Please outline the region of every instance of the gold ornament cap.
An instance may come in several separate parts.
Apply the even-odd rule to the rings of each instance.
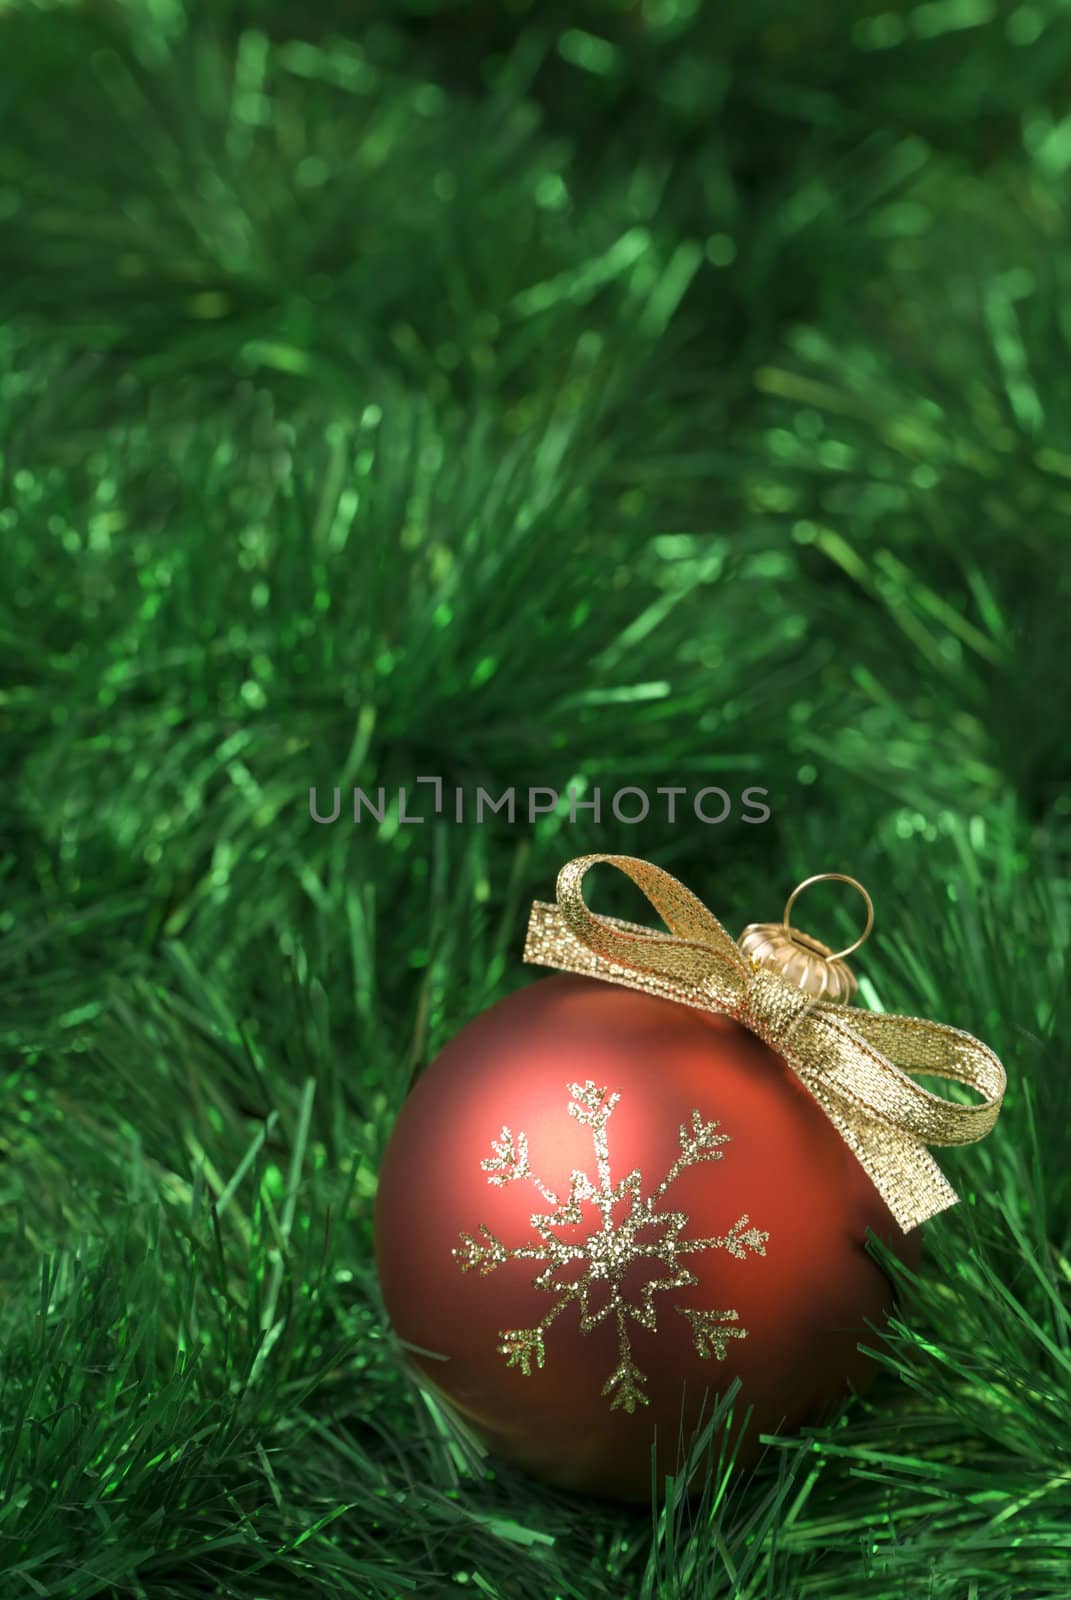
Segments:
[[[857,991],[858,982],[843,959],[861,947],[873,927],[873,906],[867,891],[854,879],[841,873],[822,873],[806,879],[791,892],[780,923],[755,923],[745,928],[738,941],[741,951],[759,965],[773,969],[785,980],[807,993],[834,1003],[848,1004]],[[817,882],[830,880],[845,882],[857,890],[866,904],[867,918],[863,934],[852,944],[837,953],[812,936],[792,927],[790,919],[793,904],[802,891]]]

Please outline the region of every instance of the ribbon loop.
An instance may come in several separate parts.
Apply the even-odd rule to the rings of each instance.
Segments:
[[[755,968],[707,906],[668,873],[636,857],[591,854],[566,863],[557,877],[557,907],[538,902],[532,907],[524,960],[561,970],[586,974],[708,1011],[726,1014],[750,1029],[783,1058],[817,1100],[862,1164],[904,1233],[958,1201],[926,1146],[966,1145],[985,1137],[997,1119],[1007,1082],[1003,1066],[990,1048],[962,1031],[925,1019],[870,1013],[808,995],[768,968]],[[583,900],[582,881],[598,862],[614,866],[635,882],[665,922],[666,932],[593,913]],[[982,1104],[966,1105],[940,1097],[912,1080],[911,1071],[953,1080],[983,1095]]]
[[[558,908],[567,927],[586,948],[617,964],[686,981],[701,982],[720,965],[746,973],[748,965],[732,938],[702,902],[671,875],[641,859],[615,855],[590,855],[574,859],[561,869],[557,883]],[[583,898],[581,883],[586,873],[599,862],[615,866],[631,878],[662,917],[670,935],[599,917],[590,911]]]

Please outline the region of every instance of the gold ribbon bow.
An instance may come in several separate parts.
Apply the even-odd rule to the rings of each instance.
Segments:
[[[785,1060],[820,1104],[868,1173],[904,1233],[957,1202],[958,1197],[926,1147],[964,1145],[981,1140],[995,1125],[1007,1081],[1002,1064],[989,1048],[962,1030],[919,1018],[872,1013],[812,997],[746,956],[704,904],[667,872],[639,858],[592,853],[565,864],[557,878],[557,907],[539,902],[532,905],[524,961],[591,976],[734,1018],[754,1032]],[[636,883],[670,930],[666,933],[590,912],[582,896],[582,879],[598,863],[614,865]],[[926,1090],[907,1074],[924,1072],[964,1084],[984,1096],[982,1104],[961,1105]]]

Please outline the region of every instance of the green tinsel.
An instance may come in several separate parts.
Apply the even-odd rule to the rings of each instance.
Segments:
[[[471,1594],[499,1600],[1037,1600],[1071,1595],[1071,1085],[1064,1058],[1071,894],[1069,680],[1071,11],[1058,0],[778,4],[258,0],[0,3],[0,724],[5,742],[0,979],[5,1112],[0,1133],[0,1593],[4,1600],[369,1600]],[[520,983],[524,916],[568,857],[594,847],[655,858],[693,885],[732,926],[777,915],[793,882],[830,868],[863,878],[880,918],[859,966],[865,1002],[966,1027],[1005,1058],[1011,1084],[998,1129],[982,1146],[940,1154],[963,1203],[926,1227],[926,1260],[874,1348],[887,1369],[874,1390],[813,1436],[775,1441],[751,1479],[710,1462],[706,1494],[637,1513],[557,1494],[477,1453],[408,1372],[382,1312],[370,1254],[377,1162],[414,1075],[463,1022]],[[423,773],[460,788],[603,791],[604,814],[434,823],[311,821],[309,787],[396,791]],[[619,822],[605,802],[622,785],[768,789],[769,823]]]

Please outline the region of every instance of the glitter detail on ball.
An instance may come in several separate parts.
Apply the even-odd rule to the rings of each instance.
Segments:
[[[492,1142],[493,1155],[480,1163],[493,1186],[526,1180],[532,1183],[552,1209],[530,1217],[538,1242],[508,1247],[481,1224],[478,1237],[462,1232],[462,1245],[451,1251],[465,1272],[476,1268],[484,1277],[509,1260],[529,1260],[545,1265],[532,1284],[557,1298],[535,1327],[500,1330],[498,1352],[526,1376],[545,1362],[544,1335],[556,1317],[574,1301],[578,1304],[580,1330],[586,1334],[612,1315],[617,1323],[619,1361],[600,1392],[611,1397],[610,1408],[632,1412],[649,1401],[643,1390],[646,1378],[633,1361],[627,1320],[631,1318],[649,1332],[657,1332],[655,1296],[699,1282],[679,1258],[686,1253],[718,1249],[744,1260],[749,1250],[763,1256],[769,1234],[749,1225],[749,1215],[743,1214],[726,1235],[695,1240],[682,1237],[689,1220],[685,1212],[654,1209],[680,1172],[700,1162],[720,1160],[729,1136],[693,1110],[691,1124],[680,1127],[680,1153],[651,1197],[641,1198],[642,1174],[636,1168],[614,1186],[611,1179],[607,1124],[621,1096],[589,1081],[569,1084],[569,1114],[591,1129],[599,1183],[574,1169],[568,1199],[561,1201],[530,1169],[527,1136],[503,1126],[501,1138]],[[697,1310],[675,1307],[691,1323],[695,1348],[700,1357],[725,1358],[729,1339],[747,1337],[735,1310]],[[629,1268],[645,1259],[665,1270],[634,1295],[625,1294],[622,1282]],[[590,1202],[601,1212],[602,1224],[580,1240],[564,1240],[554,1231],[583,1224],[583,1203]],[[612,1212],[625,1202],[629,1213],[615,1222]],[[576,1263],[582,1268],[574,1279],[560,1277]]]

